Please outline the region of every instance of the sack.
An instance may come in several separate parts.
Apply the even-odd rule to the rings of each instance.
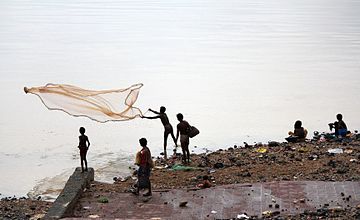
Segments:
[[[155,167],[155,163],[153,159],[151,159],[150,158],[149,163],[150,168],[154,168]]]
[[[140,165],[140,159],[141,161],[140,156],[140,152],[141,151],[137,152],[135,159],[135,165]]]
[[[196,127],[192,126],[190,126],[190,129],[188,134],[190,138],[192,138],[199,134],[200,133],[198,129]]]

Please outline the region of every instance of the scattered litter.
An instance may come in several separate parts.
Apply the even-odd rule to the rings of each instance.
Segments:
[[[100,197],[97,201],[100,203],[108,203],[109,202],[108,198],[104,197]]]
[[[310,160],[317,160],[318,159],[318,155],[317,155],[313,154],[315,155],[311,155],[307,158]]]
[[[210,169],[209,172],[209,174],[214,173],[217,171],[214,169]]]
[[[267,216],[271,216],[272,212],[268,210],[269,211],[266,211],[262,212],[262,215]]]
[[[339,154],[343,153],[343,149],[339,148],[333,148],[335,149],[330,149],[329,148],[328,153],[333,154]]]
[[[87,217],[92,218],[99,218],[101,216],[97,215],[90,215]]]
[[[357,162],[357,159],[350,159],[350,162]]]
[[[32,220],[43,219],[45,215],[46,214],[40,213],[42,214],[36,214],[29,219]]]
[[[175,171],[189,171],[197,169],[195,167],[185,166],[184,166],[180,164],[177,164],[173,166],[172,167],[171,169]]]
[[[345,152],[344,153],[350,154],[354,152],[353,151],[352,149],[347,149],[343,151]]]
[[[259,147],[261,148],[257,148],[255,151],[259,153],[266,153],[267,151],[267,149],[263,147]]]
[[[211,214],[216,214],[218,212],[214,210],[213,211],[212,209]]]
[[[309,148],[305,147],[300,147],[298,150],[298,152],[303,153],[309,152]]]
[[[90,207],[88,206],[84,206],[83,209],[86,210],[90,209]]]
[[[122,182],[126,182],[127,180],[131,179],[131,176],[126,176],[126,177],[121,179],[120,181]]]
[[[248,215],[244,213],[245,214],[238,214],[236,218],[241,220],[245,219],[249,219]]]

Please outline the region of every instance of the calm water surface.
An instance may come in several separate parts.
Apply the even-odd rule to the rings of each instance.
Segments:
[[[141,81],[144,85],[136,105],[144,110],[165,105],[172,124],[176,124],[175,115],[181,111],[187,120],[201,129],[201,134],[191,141],[191,146],[214,149],[232,146],[244,142],[282,140],[291,129],[295,120],[300,119],[308,130],[327,130],[327,123],[335,120],[336,113],[342,112],[350,130],[359,129],[360,55],[360,2],[355,0],[292,0],[255,1],[251,0],[195,1],[183,0],[161,1],[39,0],[1,0],[0,5],[0,71],[1,75],[0,144],[0,196],[45,194],[50,198],[55,196],[75,167],[79,165],[77,145],[79,127],[84,126],[92,144],[89,153],[89,165],[96,169],[96,180],[111,181],[113,177],[126,175],[138,146],[138,139],[143,136],[148,138],[150,147],[156,156],[162,149],[162,127],[159,121],[141,119],[125,122],[99,124],[84,118],[73,118],[61,112],[48,111],[35,96],[24,94],[22,87],[27,86],[40,86],[49,82],[71,84],[91,89],[123,88]]]

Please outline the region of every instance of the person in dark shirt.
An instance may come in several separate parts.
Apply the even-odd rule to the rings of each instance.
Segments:
[[[88,138],[85,134],[85,129],[84,127],[80,127],[79,131],[81,135],[79,137],[79,143],[78,147],[80,151],[80,155],[81,163],[82,172],[87,171],[88,171],[87,161],[86,157],[88,149],[89,149],[90,143]],[[85,164],[85,170],[84,167],[84,162]]]
[[[170,123],[166,113],[165,114],[166,108],[163,106],[160,107],[160,112],[155,111],[149,108],[149,111],[153,112],[153,113],[158,115],[150,117],[144,116],[142,116],[142,118],[151,119],[155,119],[159,118],[161,121],[164,127],[164,158],[167,159],[167,153],[166,149],[167,147],[167,143],[168,135],[170,134],[177,148],[176,138],[175,140],[175,138],[172,125]],[[176,151],[176,148],[175,149]]]
[[[334,129],[335,131],[335,135],[338,136],[345,137],[347,133],[347,127],[344,121],[343,122],[343,118],[342,114],[337,114],[336,117],[338,121],[329,124],[330,130]]]

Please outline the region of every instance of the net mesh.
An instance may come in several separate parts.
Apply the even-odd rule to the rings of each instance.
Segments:
[[[70,115],[78,117],[80,116],[87,117],[98,122],[117,121],[121,121],[130,120],[143,115],[139,108],[133,106],[137,99],[141,88],[144,84],[136,84],[124,89],[100,90],[99,91],[83,89],[75,86],[63,84],[52,84],[51,83],[40,87],[24,88],[25,92],[37,95],[49,110],[58,110],[66,112]]]

